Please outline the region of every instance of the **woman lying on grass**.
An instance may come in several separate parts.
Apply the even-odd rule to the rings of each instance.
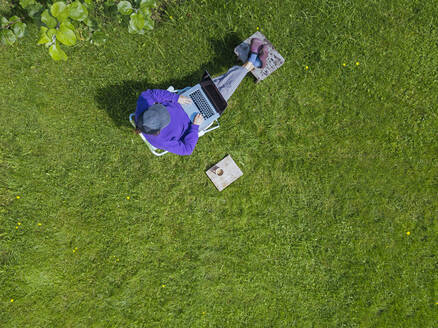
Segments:
[[[193,102],[190,98],[173,93],[166,90],[154,89],[143,92],[139,97],[135,114],[136,131],[143,134],[150,144],[158,148],[180,155],[189,155],[193,152],[198,140],[198,133],[199,126],[204,120],[201,114],[197,114],[192,123],[181,105]],[[247,61],[241,66],[235,66],[229,69],[228,72],[213,79],[213,81],[226,101],[230,98],[248,72],[256,68],[264,68],[266,64],[266,60],[268,53],[268,49],[259,38],[252,38],[250,48],[250,55]]]

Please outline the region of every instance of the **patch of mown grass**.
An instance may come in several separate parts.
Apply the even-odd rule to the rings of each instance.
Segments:
[[[436,320],[436,285],[437,147],[436,24],[437,11],[433,2],[379,1],[340,2],[316,0],[291,2],[187,1],[171,6],[155,30],[143,36],[128,35],[125,26],[107,30],[109,43],[98,49],[82,43],[70,49],[68,63],[55,63],[34,41],[38,31],[33,26],[23,42],[0,51],[1,82],[0,95],[1,150],[0,165],[0,322],[6,327],[364,327],[433,327]],[[259,85],[247,77],[232,98],[218,130],[201,138],[193,155],[186,157],[173,156],[153,157],[132,130],[127,119],[140,92],[148,88],[182,87],[196,83],[205,68],[214,76],[236,63],[232,49],[240,41],[258,29],[271,40],[287,60],[283,67]],[[230,153],[245,175],[219,194],[203,171]]]

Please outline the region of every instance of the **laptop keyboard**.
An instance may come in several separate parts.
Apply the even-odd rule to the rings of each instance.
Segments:
[[[189,95],[197,107],[204,118],[204,119],[208,119],[214,115],[214,112],[199,90],[195,91]]]

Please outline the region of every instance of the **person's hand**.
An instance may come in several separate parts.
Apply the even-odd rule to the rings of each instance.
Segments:
[[[178,101],[179,104],[191,104],[192,102],[191,98],[184,96],[179,96]]]
[[[203,124],[201,123],[205,120],[204,119],[202,115],[198,113],[195,117],[193,121],[193,124],[198,125]]]

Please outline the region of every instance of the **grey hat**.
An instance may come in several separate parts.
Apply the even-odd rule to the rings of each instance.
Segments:
[[[170,116],[165,106],[161,104],[154,104],[147,109],[143,114],[139,116],[137,124],[137,128],[138,128],[143,132],[147,134],[154,134],[158,132],[169,124],[170,120]]]

